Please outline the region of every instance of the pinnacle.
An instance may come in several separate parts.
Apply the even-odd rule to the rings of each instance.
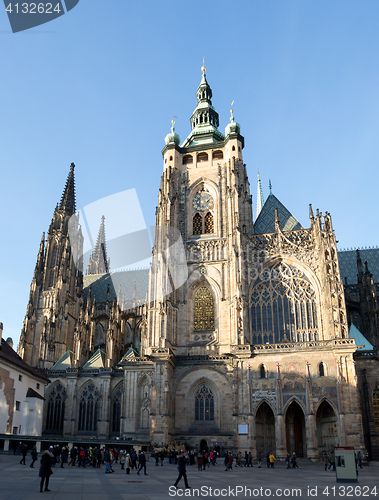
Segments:
[[[59,210],[62,210],[66,212],[70,215],[74,215],[76,208],[75,191],[74,172],[75,164],[71,162],[70,170],[67,179],[64,191],[62,195],[61,202],[60,200]]]

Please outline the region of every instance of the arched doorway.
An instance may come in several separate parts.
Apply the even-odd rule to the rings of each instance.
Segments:
[[[203,438],[200,442],[200,452],[207,451],[208,451],[207,441],[204,439]]]
[[[321,457],[324,451],[328,453],[336,446],[338,446],[338,438],[337,417],[331,405],[325,400],[319,405],[316,415],[316,428],[318,448]]]
[[[294,451],[298,457],[306,456],[305,429],[305,419],[303,411],[299,404],[294,400],[287,409],[286,414],[286,438],[287,450],[291,455]]]
[[[257,411],[255,419],[256,429],[256,443],[257,457],[260,451],[262,458],[269,452],[276,453],[275,426],[275,419],[273,411],[267,403],[263,401],[260,405]]]

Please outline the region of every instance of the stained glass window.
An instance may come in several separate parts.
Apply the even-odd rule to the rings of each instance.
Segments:
[[[213,295],[210,289],[207,286],[203,285],[195,292],[194,303],[194,331],[203,331],[214,330],[215,324],[214,299]]]
[[[202,234],[203,230],[202,218],[200,214],[198,213],[197,212],[193,218],[193,233],[194,235],[198,235]]]
[[[195,420],[205,421],[206,420],[214,420],[214,398],[211,390],[207,387],[204,384],[198,391],[196,395],[195,402]]]
[[[210,234],[214,232],[213,216],[211,212],[207,212],[204,218],[204,233],[206,234]]]
[[[253,344],[272,343],[278,343],[286,340],[291,341],[309,341],[318,340],[317,296],[314,288],[302,271],[283,262],[265,270],[255,284],[251,296],[251,313]]]
[[[64,419],[65,407],[66,391],[64,387],[59,383],[53,390],[50,395],[48,400],[47,409],[46,430],[52,430],[60,432],[64,431],[63,430],[63,423]]]
[[[97,432],[98,410],[99,400],[100,394],[97,388],[91,383],[83,390],[80,400],[79,409],[79,420],[78,431]]]

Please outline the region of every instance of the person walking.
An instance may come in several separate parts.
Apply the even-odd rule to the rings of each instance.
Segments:
[[[186,471],[186,458],[184,455],[183,451],[181,451],[181,454],[178,459],[178,468],[179,474],[177,479],[174,485],[177,489],[177,486],[179,482],[182,478],[184,478],[185,486],[185,488],[189,489],[190,487],[188,484],[187,476]]]
[[[226,468],[225,469],[226,472],[228,470],[229,462],[229,455],[227,451],[224,456],[224,464]]]
[[[137,474],[138,476],[143,467],[144,469],[144,475],[147,475],[146,470],[146,457],[143,451],[140,452],[138,463],[139,461],[139,468],[137,472]]]
[[[287,452],[286,459],[287,469],[289,469],[291,465],[291,457],[289,453],[288,454],[288,450]]]
[[[155,455],[155,466],[158,466],[159,464],[159,452],[160,451],[156,450]]]
[[[270,467],[273,468],[274,468],[274,461],[276,461],[276,460],[275,456],[271,453],[269,456]]]
[[[324,463],[325,471],[327,471],[328,463],[329,461],[327,453],[324,451],[323,455],[323,459]]]
[[[331,452],[329,456],[329,460],[330,466],[329,464],[328,470],[336,471],[335,470],[335,456],[334,452]]]
[[[64,464],[68,462],[68,447],[66,446],[64,446],[61,451],[61,463],[60,468],[64,468]]]
[[[267,468],[270,468],[270,457],[269,459],[270,455],[270,452],[268,452],[266,456]]]
[[[258,468],[261,468],[262,462],[262,457],[261,452],[258,452],[257,462]]]
[[[160,456],[161,466],[163,466],[164,458],[164,449],[162,448],[160,452]]]
[[[130,469],[132,465],[131,458],[129,453],[127,453],[125,458],[125,462],[126,474],[130,474]]]
[[[50,477],[53,473],[52,468],[52,458],[50,453],[47,449],[43,454],[41,458],[41,463],[39,471],[39,477],[41,478],[40,483],[40,492],[47,491],[52,491],[48,488],[49,484],[49,481]],[[43,491],[44,482],[45,484],[45,488]]]
[[[358,451],[357,457],[359,468],[363,469],[361,468],[363,468],[362,465],[362,456],[360,451]]]
[[[229,470],[233,470],[233,455],[231,451],[229,454],[229,461],[228,468]]]
[[[107,448],[105,452],[104,458],[105,460],[105,474],[110,473],[111,473],[111,457],[110,450]]]
[[[299,468],[297,464],[297,456],[295,452],[293,452],[291,459],[292,466],[295,470],[295,468]]]
[[[22,455],[22,460],[21,458],[20,464],[22,464],[26,465],[26,461],[25,461],[27,453],[27,450],[28,448],[26,444],[25,443],[22,447],[21,451]]]
[[[35,446],[34,446],[31,452],[32,462],[30,465],[31,468],[34,468],[34,464],[37,460],[38,454]]]
[[[199,472],[200,471],[202,471],[203,459],[202,455],[201,454],[200,452],[197,457],[197,463]]]

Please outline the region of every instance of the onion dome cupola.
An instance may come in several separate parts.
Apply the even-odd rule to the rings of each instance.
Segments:
[[[224,135],[218,130],[219,122],[219,116],[212,104],[212,91],[206,79],[205,66],[201,67],[202,74],[202,78],[196,94],[198,103],[195,110],[190,120],[192,131],[182,145],[182,147],[188,147],[193,145],[211,143],[222,141],[225,139]]]
[[[175,128],[174,123],[175,125],[175,120],[172,120],[171,132],[165,137],[165,142],[167,146],[171,144],[179,145],[180,143],[180,138],[178,134],[176,133],[175,132]]]
[[[231,114],[230,119],[230,123],[226,126],[225,131],[225,136],[227,136],[233,133],[240,134],[240,129],[241,129],[240,125],[236,122],[235,123],[234,115],[234,111],[232,108],[230,111]],[[233,100],[232,105],[233,107],[234,102]]]

